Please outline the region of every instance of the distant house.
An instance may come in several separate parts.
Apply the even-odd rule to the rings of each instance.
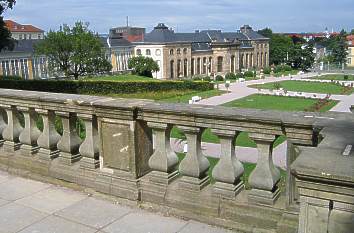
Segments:
[[[354,35],[350,35],[348,36],[347,37],[348,49],[347,66],[350,67],[354,67]]]
[[[4,20],[6,26],[10,31],[12,35],[12,39],[13,38],[17,40],[43,39],[44,37],[44,30],[38,28],[32,25],[26,25],[20,24],[11,20]]]

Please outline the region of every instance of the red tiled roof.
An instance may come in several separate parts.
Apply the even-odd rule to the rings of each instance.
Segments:
[[[39,33],[43,33],[44,31],[32,25],[22,25],[11,20],[4,20],[6,27],[12,32],[30,32]]]

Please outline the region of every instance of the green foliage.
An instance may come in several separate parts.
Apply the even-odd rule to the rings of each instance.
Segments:
[[[0,80],[0,85],[2,88],[26,90],[37,91],[61,93],[80,94],[110,95],[115,94],[145,92],[152,91],[150,92],[177,90],[193,90],[204,91],[213,89],[213,84],[206,82],[178,81],[166,81],[162,82],[150,81],[139,82],[129,81],[125,82],[105,81],[85,81],[63,80]]]
[[[237,79],[244,78],[244,75],[241,73],[237,73],[236,76]]]
[[[309,44],[303,48],[300,44],[296,44],[292,46],[292,49],[289,55],[289,63],[292,64],[293,68],[298,69],[305,71],[311,68],[315,60],[315,56],[313,52],[313,45]]]
[[[279,65],[275,67],[274,70],[275,73],[279,73],[288,71],[292,71],[292,70],[291,66],[287,65]]]
[[[245,77],[254,77],[255,75],[253,71],[246,71],[244,74]]]
[[[281,88],[281,84],[279,82],[275,82],[273,85],[274,89],[279,90]]]
[[[271,68],[269,67],[265,67],[263,70],[264,75],[265,74],[268,74],[268,76],[271,72]]]
[[[5,50],[13,50],[14,47],[16,42],[15,41],[11,36],[11,32],[9,30],[5,25],[5,23],[2,16],[4,12],[8,9],[12,9],[16,2],[16,0],[0,0],[0,51]]]
[[[264,37],[271,38],[273,34],[272,30],[269,28],[265,28],[261,30],[258,30],[258,33],[264,36]]]
[[[344,75],[343,79],[344,77],[344,80],[348,80],[349,76],[348,75]]]
[[[139,75],[148,77],[152,77],[152,72],[158,72],[160,69],[157,63],[152,58],[148,57],[140,56],[136,56],[138,57],[133,57],[129,59],[128,63],[128,67],[131,69],[133,69],[134,74],[138,74]]]
[[[233,73],[228,73],[225,75],[225,79],[228,80],[235,80],[237,78],[235,74]]]
[[[111,64],[106,58],[104,48],[98,36],[88,29],[88,25],[78,21],[72,28],[66,25],[62,26],[59,31],[50,31],[42,42],[36,45],[35,50],[36,54],[44,55],[48,56],[49,68],[53,73],[61,72],[67,77],[73,76],[76,80],[80,76],[109,72],[112,68]]]
[[[20,76],[12,75],[8,76],[0,76],[0,80],[22,80],[24,79]]]
[[[224,81],[224,80],[223,76],[219,75],[218,74],[215,78],[216,81]]]

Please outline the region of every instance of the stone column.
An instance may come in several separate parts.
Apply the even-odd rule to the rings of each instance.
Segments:
[[[2,108],[0,108],[0,149],[3,145],[4,141],[3,136],[3,132],[7,125],[5,121],[6,116],[7,117],[5,112],[4,112]]]
[[[253,134],[249,134],[250,138],[254,140],[257,145],[258,153],[258,158],[256,167],[251,174],[249,178],[249,183],[252,188],[249,194],[248,198],[250,202],[268,204],[273,205],[279,196],[280,191],[277,185],[280,179],[280,171],[274,166],[273,161],[272,155],[273,151],[273,145],[277,137],[275,135]]]
[[[150,181],[165,184],[169,184],[178,176],[178,172],[177,167],[179,162],[178,158],[176,154],[172,149],[170,143],[170,136],[172,125],[161,123],[148,123],[148,126],[152,129],[155,136],[155,150],[153,154],[149,160],[149,167],[153,170],[150,174]]]
[[[37,126],[36,122],[37,116],[34,108],[22,107],[17,108],[23,113],[25,121],[25,126],[24,130],[20,133],[19,139],[22,144],[20,148],[20,153],[25,156],[29,156],[34,154],[38,152],[39,148],[37,144],[37,141],[41,133]]]
[[[79,160],[80,160],[81,156],[79,153],[79,148],[81,143],[81,139],[79,137],[76,129],[77,117],[76,113],[62,112],[57,112],[57,115],[61,117],[63,126],[63,134],[60,140],[57,145],[57,147],[60,151],[59,158],[60,158],[60,162],[67,165],[70,165]]]
[[[219,161],[216,165],[213,170],[212,175],[216,182],[214,185],[214,194],[221,197],[229,199],[234,199],[239,192],[243,190],[245,184],[241,180],[244,170],[242,163],[236,158],[235,149],[235,140],[239,133],[234,131],[226,130],[212,130],[213,133],[219,137],[221,146],[221,156]]]
[[[86,136],[85,139],[81,145],[79,149],[80,155],[81,153],[82,158],[80,161],[80,166],[83,168],[87,168],[94,169],[99,168],[100,165],[99,160],[99,151],[98,130],[98,126],[97,117],[94,115],[89,115],[79,114],[78,117],[82,119],[84,121],[85,127]]]
[[[201,147],[201,138],[203,131],[203,129],[196,127],[185,127],[181,127],[187,138],[188,147],[188,151],[186,157],[181,161],[179,169],[183,177],[181,178],[179,186],[182,188],[189,190],[200,191],[204,187],[209,184],[210,180],[207,174],[210,164],[206,157],[202,154]]]
[[[57,148],[57,144],[60,139],[60,135],[58,133],[55,128],[55,114],[53,110],[36,109],[36,110],[43,120],[43,132],[42,132],[37,141],[39,147],[40,145],[40,149],[38,153],[40,159],[45,160],[51,160],[59,156],[59,152]]]
[[[7,116],[7,124],[3,131],[2,135],[4,140],[5,140],[4,145],[4,149],[6,152],[13,153],[19,149],[21,144],[19,140],[20,133],[22,132],[23,128],[20,124],[18,116],[19,116],[18,110],[17,110],[16,106],[6,105],[2,105],[5,109]]]

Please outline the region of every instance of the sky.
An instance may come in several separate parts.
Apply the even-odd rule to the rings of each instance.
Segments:
[[[269,27],[276,32],[323,32],[326,27],[330,30],[338,31],[342,29],[351,30],[354,26],[354,0],[212,0],[105,0],[18,0],[13,10],[9,10],[5,13],[4,18],[13,20],[23,24],[32,24],[46,31],[50,29],[57,30],[62,23],[71,25],[77,21],[89,22],[91,30],[101,33],[108,33],[110,27],[126,26],[126,16],[129,16],[130,26],[146,27],[148,32],[161,21],[178,32],[189,32],[199,29],[220,29],[226,31],[235,31],[245,24],[251,25],[255,30]]]

